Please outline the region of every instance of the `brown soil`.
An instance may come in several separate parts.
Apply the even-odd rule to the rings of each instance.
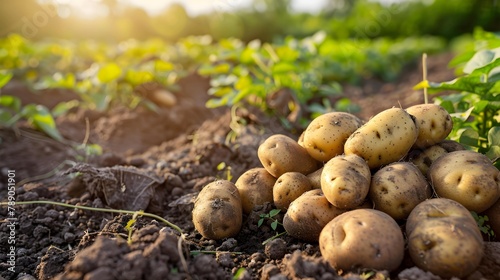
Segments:
[[[273,205],[263,205],[244,217],[244,224],[239,236],[219,241],[204,239],[194,228],[191,218],[194,196],[208,183],[219,178],[227,178],[227,169],[216,168],[221,163],[228,165],[234,182],[245,170],[260,166],[256,151],[259,144],[271,134],[280,133],[297,138],[299,131],[291,132],[285,129],[278,118],[266,115],[250,108],[240,109],[233,116],[228,109],[207,109],[204,105],[207,98],[208,81],[192,74],[180,83],[181,91],[176,95],[179,101],[176,106],[154,113],[141,107],[134,110],[116,109],[107,113],[77,110],[57,120],[59,129],[68,141],[62,144],[24,126],[14,130],[0,129],[0,196],[4,202],[7,195],[7,170],[15,170],[18,186],[16,196],[17,201],[48,200],[83,206],[117,208],[133,210],[143,209],[159,215],[182,229],[185,238],[181,239],[178,232],[160,221],[146,217],[138,217],[129,240],[129,232],[126,227],[133,215],[79,210],[44,204],[16,206],[15,272],[9,271],[7,241],[10,232],[7,221],[0,224],[0,279],[206,279],[232,279],[236,273],[239,279],[363,279],[363,271],[341,272],[334,270],[321,256],[317,243],[304,242],[285,235],[265,245],[261,243],[275,235],[269,224],[257,227],[260,214],[268,213]],[[413,92],[412,87],[422,79],[419,63],[407,68],[396,83],[385,83],[375,80],[366,80],[361,87],[345,86],[345,94],[363,108],[357,115],[366,120],[378,112],[391,107],[406,107],[423,101],[422,94]],[[467,279],[500,279],[500,246],[498,242],[487,242],[482,265]],[[407,257],[398,271],[390,273],[383,271],[374,272],[370,279],[437,279],[441,278],[416,268]],[[444,54],[428,58],[430,80],[442,81],[453,78],[453,72],[445,66],[453,55]],[[28,93],[20,84],[10,83],[4,92],[21,96],[24,102],[36,102],[50,106],[69,96],[60,94],[45,98]],[[101,145],[105,152],[100,156],[88,156],[76,147],[85,140],[89,133],[87,142]],[[7,217],[7,208],[1,207],[0,219]],[[230,138],[231,127],[238,133],[236,138]],[[84,175],[75,180],[73,175],[76,171]],[[236,119],[246,124],[235,126]]]

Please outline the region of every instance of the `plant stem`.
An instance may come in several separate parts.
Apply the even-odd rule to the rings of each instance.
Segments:
[[[427,81],[427,54],[425,53],[424,52],[422,56],[423,80],[426,81]],[[423,92],[424,90],[424,103],[427,104],[428,104],[428,98],[427,87],[424,87]]]
[[[44,204],[54,205],[84,210],[103,212],[117,213],[122,214],[129,214],[133,215],[140,212],[140,215],[152,218],[160,221],[177,231],[182,235],[183,233],[181,228],[176,225],[157,215],[150,213],[140,211],[123,210],[117,209],[112,209],[100,208],[84,206],[80,206],[59,202],[49,201],[45,201],[41,200],[39,201],[22,201],[16,202],[16,205]],[[0,202],[0,205],[6,206],[9,204],[6,202]]]

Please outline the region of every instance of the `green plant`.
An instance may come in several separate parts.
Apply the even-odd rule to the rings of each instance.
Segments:
[[[136,212],[135,212],[131,219],[128,221],[125,227],[128,233],[127,243],[130,245],[132,244],[132,237],[133,231],[135,228],[134,226],[137,221],[137,218],[140,214],[142,217],[143,211],[138,211]]]
[[[479,228],[482,233],[487,235],[490,239],[491,238],[495,237],[495,233],[488,223],[487,223],[489,220],[488,216],[484,215],[480,215],[477,213],[473,211],[471,211],[472,216],[473,216],[476,221]]]
[[[286,231],[280,233],[277,231],[278,225],[284,226],[276,219],[276,216],[282,211],[279,209],[272,209],[267,213],[261,214],[259,215],[260,219],[258,221],[258,227],[261,227],[266,220],[270,220],[271,222],[270,226],[272,230],[276,232],[276,234],[263,242],[262,245],[264,245],[273,240],[287,233]]]
[[[477,30],[475,34],[475,46],[474,51],[467,51],[457,56],[451,63],[457,67],[458,77],[452,81],[442,82],[432,82],[425,80],[415,86],[414,89],[428,89],[430,94],[446,91],[459,92],[434,98],[436,102],[447,110],[453,118],[454,126],[449,138],[458,142],[471,149],[487,155],[499,169],[500,167],[500,124],[500,36],[496,34]]]

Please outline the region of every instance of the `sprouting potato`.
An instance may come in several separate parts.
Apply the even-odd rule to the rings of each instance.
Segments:
[[[297,172],[287,172],[282,175],[277,179],[275,184],[272,189],[273,193],[273,198],[274,204],[276,208],[286,210],[292,202],[305,192],[313,189],[311,182],[307,176],[301,173]]]
[[[283,226],[288,234],[299,239],[311,242],[317,242],[321,231],[327,223],[337,216],[345,212],[345,210],[339,209],[329,203],[320,189],[314,189],[304,193],[291,203],[283,219]]]
[[[321,175],[321,188],[328,201],[336,207],[342,209],[352,209],[360,205],[364,202],[369,191],[371,176],[370,169],[364,159],[357,155],[352,154],[350,155],[339,155],[329,160],[324,166]]]
[[[196,199],[192,213],[193,224],[203,237],[215,240],[219,240],[225,238],[232,237],[238,234],[242,225],[242,205],[238,190],[232,182],[224,180],[220,180],[208,184],[201,190]]]
[[[492,206],[500,197],[500,172],[484,154],[468,150],[462,150],[448,153],[440,157],[431,165],[428,176],[435,191],[438,196],[455,200],[465,206],[468,210],[480,213]]]
[[[416,166],[408,162],[395,162],[378,170],[373,176],[370,187],[369,196],[373,203],[376,209],[380,210],[388,214],[396,220],[406,219],[415,206],[432,196],[432,190],[425,177]]]
[[[397,161],[403,158],[414,144],[418,136],[418,127],[413,117],[404,110],[400,108],[392,108],[383,111],[376,115],[353,133],[347,140],[344,147],[344,151],[346,155],[350,155],[355,154],[363,158],[367,161],[369,167],[372,169]]]
[[[362,121],[357,117],[349,113],[341,112],[329,112],[321,115],[312,120],[302,135],[303,135],[302,145],[312,157],[319,161],[325,162],[337,155],[343,154],[345,141],[352,133],[362,125]]]
[[[442,107],[436,104],[417,104],[406,109],[407,112],[415,117],[417,121],[419,129],[418,137],[415,143],[415,146],[421,148],[426,148],[442,141],[449,135],[453,127],[453,122],[449,113]]]
[[[235,184],[239,192],[241,199],[243,212],[248,214],[252,211],[255,206],[273,202],[273,188],[276,182],[276,178],[269,174],[266,169],[261,167],[257,167],[246,171],[238,178]]]
[[[280,134],[275,134],[266,139],[258,148],[258,157],[263,166],[270,174],[276,178],[287,172],[299,172],[306,175],[314,171],[318,168],[318,162],[309,155],[306,150],[290,137]]]
[[[322,256],[335,268],[345,271],[349,271],[364,268],[393,271],[398,268],[403,260],[405,243],[402,231],[401,231],[397,222],[384,212],[373,209],[356,209],[344,213],[336,217],[325,226],[320,234],[319,241],[319,245]]]

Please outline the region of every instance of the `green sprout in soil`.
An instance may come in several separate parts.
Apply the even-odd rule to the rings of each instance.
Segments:
[[[281,209],[272,209],[272,210],[268,212],[270,213],[260,214],[260,218],[258,221],[258,227],[262,226],[265,220],[271,220],[271,229],[277,233],[272,237],[266,240],[261,244],[264,245],[273,240],[287,233],[285,231],[281,233],[278,233],[277,230],[278,225],[284,226],[274,217],[277,215],[281,212]]]
[[[475,220],[479,228],[482,233],[487,235],[490,239],[491,238],[495,237],[495,234],[493,230],[488,223],[489,219],[490,218],[486,215],[480,215],[473,211],[471,211],[471,213]]]

